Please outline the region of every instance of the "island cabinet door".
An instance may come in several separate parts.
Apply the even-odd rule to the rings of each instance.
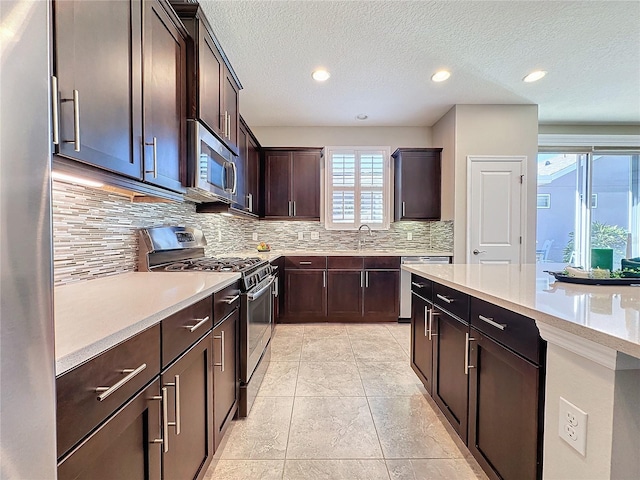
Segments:
[[[432,314],[435,337],[434,348],[434,380],[432,388],[432,396],[448,420],[466,444],[467,438],[468,400],[468,369],[464,362],[468,360],[469,326],[464,322],[445,311],[434,306]]]
[[[432,319],[431,312],[433,305],[414,293],[412,297],[411,332],[411,361],[412,367],[416,372],[424,385],[428,393],[432,394],[433,366],[433,343],[435,339],[432,328]]]
[[[470,344],[470,357],[469,394],[469,429],[468,448],[491,479],[520,480],[533,480],[541,478],[541,424],[538,419],[540,374],[539,368],[472,328],[471,332],[474,339]]]
[[[213,381],[212,366],[213,362],[211,334],[208,334],[163,372],[161,376],[163,393],[167,400],[166,410],[167,416],[163,420],[168,426],[163,455],[163,480],[181,480],[202,478],[213,454]]]
[[[58,463],[58,480],[76,480],[80,479],[101,480],[123,479],[132,480],[161,480],[161,458],[162,444],[161,411],[162,407],[159,383],[156,379],[136,395],[94,432],[85,439]]]

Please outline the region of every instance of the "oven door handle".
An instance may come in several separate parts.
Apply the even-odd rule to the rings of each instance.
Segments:
[[[269,290],[275,279],[275,276],[271,275],[269,277],[270,279],[268,283],[262,288],[258,291],[254,293],[249,293],[247,294],[247,298],[249,301],[253,301],[257,299],[261,296],[268,290]]]

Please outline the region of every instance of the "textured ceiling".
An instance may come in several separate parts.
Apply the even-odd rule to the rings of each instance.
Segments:
[[[386,1],[239,1],[201,0],[201,4],[245,89],[241,93],[241,112],[250,126],[431,126],[455,104],[539,104],[539,123],[640,123],[640,1]],[[331,71],[331,78],[322,85],[310,79],[312,70],[321,66]],[[531,85],[521,81],[524,75],[535,69],[548,70],[547,77]],[[433,72],[444,67],[452,72],[450,80],[438,84],[429,80]],[[370,119],[358,122],[354,116],[365,113]]]

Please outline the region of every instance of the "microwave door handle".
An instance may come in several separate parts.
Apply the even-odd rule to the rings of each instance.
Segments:
[[[236,195],[237,193],[237,184],[238,180],[237,167],[235,163],[236,162],[231,162],[231,164],[233,171],[233,182],[232,195]]]

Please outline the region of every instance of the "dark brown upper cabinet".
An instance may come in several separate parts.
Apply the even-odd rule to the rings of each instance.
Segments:
[[[394,221],[403,220],[439,220],[441,216],[441,148],[399,148],[391,155],[394,159]]]
[[[320,165],[322,148],[264,148],[264,217],[273,218],[320,219]]]
[[[235,162],[238,176],[237,191],[235,207],[242,210],[247,213],[257,216],[258,212],[258,193],[259,171],[259,144],[249,128],[240,116],[240,123],[238,141],[238,156]]]
[[[53,1],[54,35],[54,83],[52,87],[54,114],[58,112],[59,122],[53,121],[55,154],[138,179],[142,178],[142,149],[140,144],[142,136],[142,86],[141,79],[142,61],[142,2],[138,0],[112,2]]]
[[[176,191],[183,190],[182,181],[186,179],[186,163],[178,159],[186,159],[186,47],[185,36],[178,26],[179,20],[170,14],[170,8],[166,9],[159,3],[153,0],[145,1],[144,30],[144,95],[143,99],[144,113],[144,181]]]
[[[186,31],[168,3],[163,0],[132,0],[115,2],[54,1],[54,33],[53,138],[57,155],[178,192],[183,192],[182,182],[186,157],[185,91]]]
[[[184,24],[190,35],[187,72],[188,82],[188,118],[199,120],[237,155],[239,147],[239,92],[242,87],[211,26],[198,3],[186,3],[182,1],[174,1],[172,5]]]

